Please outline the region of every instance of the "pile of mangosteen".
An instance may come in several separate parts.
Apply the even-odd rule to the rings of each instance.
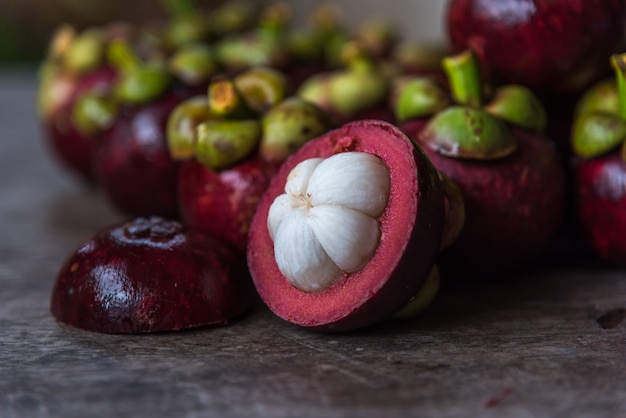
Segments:
[[[626,54],[626,3],[622,0],[449,0],[445,17],[449,44],[440,46],[405,39],[393,24],[373,18],[353,28],[344,23],[341,10],[329,3],[314,10],[305,24],[294,24],[292,4],[228,1],[210,9],[200,9],[187,0],[168,1],[171,18],[139,25],[113,22],[104,26],[79,29],[64,25],[54,35],[40,71],[39,112],[44,142],[58,161],[84,183],[102,192],[128,220],[102,229],[76,249],[61,266],[52,293],[51,312],[61,323],[101,333],[138,333],[166,331],[226,323],[249,312],[259,299],[280,318],[308,329],[333,332],[355,330],[388,320],[411,318],[427,308],[443,282],[500,279],[536,260],[568,225],[591,254],[607,262],[626,266]]]

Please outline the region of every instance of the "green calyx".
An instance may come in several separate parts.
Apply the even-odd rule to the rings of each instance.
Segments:
[[[595,112],[593,113],[585,113],[579,116],[575,121],[572,128],[572,150],[579,156],[585,158],[591,158],[600,156],[609,152],[620,146],[626,140],[626,121],[613,115],[604,113]]]
[[[240,34],[235,34],[223,37],[215,45],[216,59],[221,66],[234,71],[239,71],[258,66],[277,67],[283,64],[287,58],[282,44],[279,38],[274,36],[266,36],[267,34],[258,31]]]
[[[195,156],[196,145],[197,141],[197,129],[200,124],[208,120],[217,119],[211,112],[206,96],[197,96],[185,100],[175,107],[168,118],[166,129],[166,134],[168,149],[171,157],[175,160],[184,160],[189,159]]]
[[[226,78],[220,78],[212,81],[208,88],[208,101],[210,109],[213,114],[223,118],[236,119],[243,119],[255,116],[254,112],[249,108],[244,97],[235,84],[233,80]]]
[[[288,95],[290,88],[289,82],[286,76],[281,72],[275,69],[268,67],[254,67],[237,75],[233,80],[236,88],[240,91],[249,108],[259,114],[263,114],[266,110],[282,101]]]
[[[406,82],[403,86],[399,94],[394,107],[395,117],[400,121],[405,121],[411,119],[421,118],[429,116],[449,106],[451,102],[447,93],[441,86],[431,79],[424,77],[416,77]]]
[[[111,64],[121,73],[115,88],[115,95],[122,102],[133,104],[142,104],[157,98],[165,92],[171,84],[172,78],[167,69],[162,63],[144,63],[139,59],[126,41],[120,40],[115,40],[110,43],[107,52],[107,56]]]
[[[452,106],[436,114],[420,133],[420,142],[446,156],[462,158],[487,160],[505,157],[515,151],[517,147],[517,141],[509,129],[505,122],[481,110],[463,106]]]
[[[494,94],[490,103],[483,108],[491,114],[500,118],[511,124],[542,133],[546,128],[547,124],[547,117],[545,109],[536,96],[526,87],[519,85],[507,85],[497,89]]]
[[[577,103],[574,114],[578,116],[587,113],[599,113],[612,114],[618,116],[619,108],[619,98],[616,80],[614,79],[609,79],[598,82],[583,94]]]
[[[165,43],[170,50],[176,50],[190,43],[196,43],[204,41],[208,37],[209,31],[208,23],[203,15],[199,13],[195,14],[191,14],[175,18],[168,25],[163,36],[164,36]]]
[[[328,91],[331,108],[343,115],[353,115],[381,104],[385,101],[391,88],[391,82],[382,70],[377,61],[372,58],[357,42],[349,42],[342,48],[342,59],[348,68],[333,72],[327,80],[328,84]]]
[[[212,33],[218,37],[222,37],[230,34],[239,33],[250,27],[254,19],[256,10],[249,1],[231,1],[225,2],[211,12],[208,17],[208,25],[211,29]]]
[[[168,64],[169,70],[173,75],[188,85],[197,86],[207,82],[216,72],[218,68],[213,52],[210,47],[203,44],[191,43],[180,48],[170,59]]]
[[[111,126],[117,114],[118,106],[116,102],[111,97],[97,94],[96,92],[88,92],[78,97],[76,102],[72,110],[72,118],[75,125],[79,132],[86,136],[90,136]]]
[[[264,115],[262,119],[263,134],[260,143],[259,152],[266,160],[279,162],[285,159],[307,141],[320,135],[327,131],[331,127],[327,114],[313,104],[297,97],[290,97],[268,110]]]
[[[451,107],[447,96],[433,81],[407,82],[399,83],[398,91],[394,96],[396,117],[401,121],[427,117],[433,115],[422,135],[423,139],[431,147],[444,155],[452,157],[476,159],[493,159],[505,157],[517,149],[517,141],[508,124],[539,133],[546,129],[547,119],[545,109],[537,97],[526,87],[519,85],[506,85],[497,89],[486,105],[478,60],[472,50],[467,50],[462,53],[444,58],[442,63],[450,85]]]
[[[64,63],[66,68],[72,73],[81,74],[97,68],[104,61],[105,39],[104,35],[99,29],[90,29],[81,33],[73,39],[66,52]]]
[[[347,115],[352,115],[364,110],[372,108],[383,102],[386,97],[389,90],[389,84],[388,80],[378,73],[372,72],[345,71],[337,74],[331,78],[329,87],[330,97],[332,107],[342,114]]]
[[[626,161],[626,53],[611,56],[610,63],[614,70],[615,76],[613,80],[606,80],[595,85],[584,94],[577,104],[576,111],[577,116],[572,127],[571,136],[572,151],[581,158],[591,158],[598,157],[613,151],[621,146],[621,158]]]
[[[258,120],[209,120],[201,123],[197,128],[197,140],[195,150],[196,159],[206,166],[214,170],[220,170],[231,166],[249,155],[257,148],[262,133],[261,124]]]

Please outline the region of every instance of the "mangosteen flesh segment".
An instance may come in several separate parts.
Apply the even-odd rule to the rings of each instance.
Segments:
[[[378,156],[362,152],[343,152],[325,159],[313,158],[302,161],[289,173],[284,193],[276,198],[270,208],[268,218],[268,227],[274,243],[274,254],[279,269],[291,284],[306,292],[324,291],[333,284],[345,273],[353,273],[359,270],[370,260],[377,248],[380,237],[380,227],[377,218],[383,213],[389,197],[390,181],[388,169]]]
[[[307,142],[282,164],[259,203],[250,227],[247,252],[248,266],[259,294],[267,306],[282,319],[311,330],[329,332],[341,332],[363,328],[388,319],[405,306],[424,284],[434,265],[441,243],[445,214],[443,186],[436,170],[421,148],[394,125],[380,120],[362,120],[349,123]]]
[[[106,333],[144,333],[185,329],[202,326],[222,324],[247,312],[253,301],[253,289],[243,260],[222,244],[208,235],[195,230],[188,230],[179,222],[156,217],[137,219],[102,230],[82,245],[66,261],[59,271],[52,293],[51,312],[58,321],[85,330]]]

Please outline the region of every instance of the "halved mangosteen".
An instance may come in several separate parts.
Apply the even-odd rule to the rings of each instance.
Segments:
[[[228,247],[207,234],[186,228],[179,222],[156,217],[141,218],[103,229],[80,246],[65,262],[59,272],[52,292],[51,309],[53,316],[59,321],[77,328],[104,333],[142,333],[177,330],[203,326],[222,324],[247,312],[254,301],[254,290],[245,267],[245,262]]]
[[[248,265],[258,292],[269,308],[284,320],[310,329],[333,332],[353,330],[388,319],[405,306],[427,281],[440,248],[445,222],[445,195],[443,183],[430,161],[418,146],[395,126],[382,121],[367,120],[349,123],[306,143],[283,163],[260,202],[250,228],[248,247]]]

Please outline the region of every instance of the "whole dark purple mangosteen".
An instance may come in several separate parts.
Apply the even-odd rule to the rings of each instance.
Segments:
[[[92,182],[93,176],[90,158],[94,131],[82,129],[75,121],[73,112],[75,104],[81,96],[89,92],[99,95],[105,95],[112,89],[116,79],[116,71],[107,64],[104,58],[106,46],[112,36],[121,36],[125,33],[120,26],[112,25],[108,28],[91,28],[79,33],[69,26],[62,26],[54,36],[47,56],[41,66],[38,105],[38,110],[44,141],[57,160],[65,167],[83,179]]]
[[[565,94],[580,90],[606,73],[606,58],[624,47],[626,23],[626,2],[619,0],[451,0],[448,5],[447,16],[447,31],[455,53],[470,48],[479,56],[483,70],[489,82],[495,84],[510,83],[526,85],[537,93]]]
[[[407,84],[398,97],[396,113],[400,121],[399,126],[415,139],[424,149],[437,169],[457,185],[465,203],[465,223],[458,239],[441,254],[439,266],[443,277],[462,279],[479,279],[528,264],[547,246],[561,225],[567,200],[566,193],[565,170],[553,144],[541,133],[546,124],[545,112],[538,100],[528,88],[518,85],[506,85],[496,89],[486,105],[476,56],[470,50],[444,59],[444,66],[449,77],[450,93],[443,90],[440,85],[427,79],[418,78]]]
[[[595,255],[601,259],[619,265],[626,265],[626,54],[611,56],[611,62],[616,74],[615,79],[601,82],[589,89],[577,104],[577,116],[572,128],[572,148],[576,156],[574,165],[577,220],[585,242]]]

